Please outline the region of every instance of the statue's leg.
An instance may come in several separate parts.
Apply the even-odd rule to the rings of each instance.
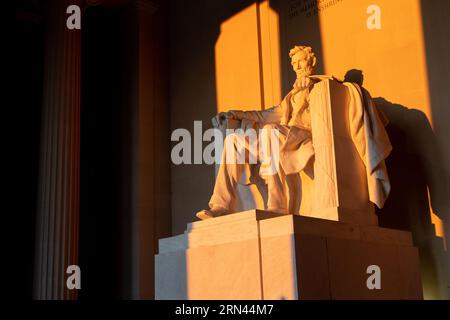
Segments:
[[[265,177],[267,181],[268,187],[268,197],[267,210],[273,212],[287,214],[289,213],[287,197],[287,192],[286,177],[283,171],[281,165],[277,173],[273,175]]]
[[[242,173],[248,165],[245,156],[242,160],[239,155],[247,153],[245,151],[249,149],[248,141],[243,136],[233,133],[226,136],[224,143],[224,147],[221,158],[221,162],[219,167],[212,196],[209,202],[210,209],[204,210],[197,213],[197,217],[203,219],[232,213],[233,209],[233,205],[236,200],[236,194],[237,184]]]
[[[282,167],[279,163],[275,165],[272,163],[279,162],[279,147],[285,142],[287,131],[287,127],[276,124],[266,124],[263,129],[270,130],[278,130],[278,135],[267,134],[266,137],[270,141],[267,141],[271,147],[269,148],[266,161],[268,161],[268,166],[277,169],[264,176],[268,186],[268,193],[267,210],[269,211],[286,214],[289,214],[288,204],[286,176]],[[273,143],[272,139],[277,139],[277,143]]]

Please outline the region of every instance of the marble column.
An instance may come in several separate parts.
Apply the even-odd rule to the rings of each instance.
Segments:
[[[41,133],[38,201],[34,293],[34,299],[77,299],[77,290],[69,290],[66,285],[67,275],[66,270],[69,265],[78,265],[79,214],[80,114],[80,30],[70,30],[66,28],[66,8],[70,5],[81,5],[82,0],[48,0],[45,62],[44,69],[42,127]]]
[[[134,16],[134,24],[133,28],[136,32],[135,54],[137,63],[133,78],[136,84],[132,107],[132,135],[133,139],[132,156],[133,161],[132,184],[133,203],[132,214],[132,268],[133,272],[131,297],[137,299],[154,299],[154,255],[157,251],[157,242],[159,238],[170,235],[171,226],[170,209],[170,165],[168,83],[168,19],[167,15],[168,5],[162,1],[134,0],[133,4]]]

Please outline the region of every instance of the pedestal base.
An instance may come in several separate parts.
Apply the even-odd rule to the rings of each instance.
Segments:
[[[410,233],[373,226],[359,226],[341,222],[291,215],[282,216],[264,211],[252,210],[189,224],[184,234],[159,240],[159,253],[155,256],[156,299],[422,299],[422,289],[417,248],[413,247]],[[367,283],[373,272],[368,272],[368,266],[379,266],[380,289],[369,289]]]

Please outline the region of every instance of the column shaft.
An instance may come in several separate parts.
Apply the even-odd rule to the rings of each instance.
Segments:
[[[66,284],[66,270],[69,265],[78,265],[78,233],[79,201],[80,99],[80,30],[67,30],[66,23],[67,16],[66,9],[69,5],[81,5],[81,0],[52,0],[48,2],[47,21],[47,31],[44,75],[40,165],[39,178],[38,210],[36,240],[35,278],[34,295],[35,299],[76,299],[77,295],[76,290],[68,290]]]

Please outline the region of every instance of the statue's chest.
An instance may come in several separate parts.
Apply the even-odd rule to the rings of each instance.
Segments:
[[[308,103],[308,99],[307,90],[302,90],[292,94],[290,99],[291,105],[293,110],[298,110],[306,106],[304,105]]]

